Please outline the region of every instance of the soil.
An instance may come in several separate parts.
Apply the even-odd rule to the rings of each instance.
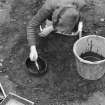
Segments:
[[[41,6],[44,2],[40,0],[7,0],[10,4],[12,8],[10,15],[11,17],[11,22],[7,24],[2,25],[0,35],[0,71],[2,71],[1,75],[8,75],[10,81],[17,86],[15,88],[17,94],[34,102],[38,105],[104,105],[105,95],[104,97],[105,91],[105,75],[101,78],[99,80],[89,81],[91,80],[86,80],[79,75],[76,68],[76,64],[75,57],[72,50],[73,46],[73,45],[78,38],[78,36],[73,37],[69,37],[56,34],[52,33],[48,36],[44,38],[39,38],[38,41],[37,48],[39,55],[45,59],[47,63],[47,66],[48,72],[44,75],[40,77],[35,77],[35,76],[28,73],[27,70],[28,70],[25,64],[25,62],[29,54],[29,48],[26,37],[26,27],[29,21]],[[86,19],[84,27],[83,36],[91,34],[96,34],[105,37],[105,21],[102,19],[105,19],[105,1],[103,0],[86,0],[88,4],[88,6],[91,8],[88,12],[84,11],[84,15]],[[97,4],[95,5],[92,4]]]
[[[89,51],[89,52],[84,53],[80,55],[81,58],[85,60],[92,61],[93,62],[103,60],[105,59],[103,56],[93,52]]]

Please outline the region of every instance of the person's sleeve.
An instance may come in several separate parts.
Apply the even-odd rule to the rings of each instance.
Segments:
[[[35,16],[33,16],[33,17],[29,23],[27,27],[27,38],[29,46],[34,45],[36,45],[36,35],[38,35],[38,31],[41,24],[52,14],[53,10],[53,5],[51,1],[49,0],[47,0],[40,10],[39,10]]]

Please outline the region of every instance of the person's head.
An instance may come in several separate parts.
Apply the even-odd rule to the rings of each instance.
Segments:
[[[70,33],[76,31],[76,27],[78,27],[78,25],[80,17],[79,11],[75,8],[71,7],[65,7],[61,8],[56,11],[55,12],[55,17],[53,19],[53,24],[55,31],[63,33],[65,32],[66,33]]]

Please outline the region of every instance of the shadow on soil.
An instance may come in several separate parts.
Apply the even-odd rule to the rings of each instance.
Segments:
[[[90,95],[99,90],[103,90],[104,85],[102,84],[104,77],[97,81],[91,81],[85,80],[79,76],[79,75],[76,69],[76,64],[74,56],[72,51],[73,43],[79,38],[77,37],[70,37],[62,36],[55,34],[55,36],[52,32],[52,34],[45,38],[39,38],[39,42],[37,45],[39,55],[43,57],[47,62],[48,66],[48,73],[45,75],[41,77],[35,77],[35,76],[28,73],[27,70],[28,70],[25,65],[25,61],[29,53],[29,49],[27,45],[27,43],[26,36],[22,36],[18,41],[16,45],[12,48],[11,53],[7,61],[9,63],[6,63],[9,68],[10,69],[6,72],[9,74],[10,80],[17,84],[16,91],[18,94],[31,100],[35,102],[39,102],[47,104],[50,102],[55,101],[53,102],[59,101],[63,102],[68,101],[73,101],[77,100],[86,101]]]

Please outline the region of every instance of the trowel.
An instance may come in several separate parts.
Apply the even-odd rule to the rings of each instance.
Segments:
[[[39,71],[39,65],[37,61],[35,61],[36,66]]]

